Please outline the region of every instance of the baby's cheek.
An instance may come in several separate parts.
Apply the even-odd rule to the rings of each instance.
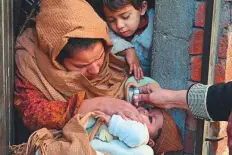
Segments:
[[[148,116],[143,115],[141,114],[142,119],[143,117],[144,122],[149,129],[151,125],[151,123],[149,121],[149,120]]]

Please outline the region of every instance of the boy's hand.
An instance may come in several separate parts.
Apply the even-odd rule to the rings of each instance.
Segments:
[[[134,75],[134,76],[137,81],[138,81],[142,78],[144,78],[144,75],[141,67],[140,62],[134,49],[132,48],[130,48],[126,50],[125,51],[126,60],[130,68],[129,74],[130,73],[131,75],[133,71]]]
[[[111,117],[108,115],[100,111],[95,111],[96,117],[97,118],[99,118],[103,119],[106,124],[109,124]]]

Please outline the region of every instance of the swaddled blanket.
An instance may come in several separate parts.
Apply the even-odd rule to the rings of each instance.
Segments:
[[[108,153],[111,155],[153,155],[153,149],[149,146],[147,144],[149,140],[149,133],[147,128],[146,125],[136,121],[130,120],[125,120],[119,115],[113,115],[110,120],[109,125],[102,124],[97,133],[91,141],[91,146],[96,150],[100,152],[103,152]],[[91,125],[87,126],[87,130],[93,126],[95,127],[94,124],[95,124],[94,120],[90,119],[91,123]]]

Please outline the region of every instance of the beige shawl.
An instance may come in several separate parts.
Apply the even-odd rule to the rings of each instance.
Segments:
[[[19,145],[14,145],[10,147],[10,151],[11,150],[13,155],[34,155],[36,150],[37,151],[38,151],[40,155],[96,155],[96,151],[90,146],[89,141],[91,141],[101,125],[103,121],[102,119],[99,119],[96,123],[88,138],[87,131],[86,133],[85,128],[88,122],[89,117],[93,117],[98,116],[96,113],[92,112],[87,114],[83,117],[81,119],[79,115],[77,115],[74,117],[64,126],[62,130],[49,130],[45,128],[43,128],[34,132],[30,137],[27,143],[26,143]]]

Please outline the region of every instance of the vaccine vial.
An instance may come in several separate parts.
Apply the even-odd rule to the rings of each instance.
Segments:
[[[133,95],[139,94],[140,93],[139,88],[134,88],[133,93]],[[139,103],[138,102],[134,102],[134,103],[137,107]]]

